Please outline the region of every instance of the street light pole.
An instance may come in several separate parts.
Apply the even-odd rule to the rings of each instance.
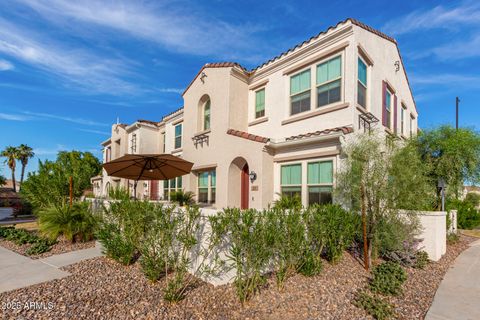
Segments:
[[[458,130],[459,124],[459,104],[460,100],[458,96],[456,98],[456,130]]]

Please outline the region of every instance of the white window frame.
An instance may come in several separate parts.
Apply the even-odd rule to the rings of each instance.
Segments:
[[[368,91],[369,73],[369,65],[361,55],[359,53],[357,61],[357,84],[358,84],[362,85],[365,89],[365,106],[360,105],[358,102],[358,85],[357,88],[356,103],[363,108],[366,108],[364,109],[369,110],[369,105],[368,100],[369,95]],[[364,83],[360,81],[358,74],[359,65],[358,64],[358,60],[360,60],[364,63],[366,67],[366,72],[367,82],[366,84],[362,84]]]
[[[137,135],[136,133],[132,133],[131,135],[130,144],[130,152],[131,154],[135,154],[137,150]]]
[[[183,130],[183,124],[182,122],[177,124],[174,127],[174,150],[182,148],[182,144]],[[181,126],[180,134],[181,135],[177,136],[176,132],[176,128],[179,126]],[[181,137],[180,138],[180,144],[178,147],[176,144],[177,137]]]
[[[293,74],[288,77],[288,94],[289,98],[288,111],[289,116],[292,117],[311,111],[312,111],[312,98],[314,99],[312,96],[312,78],[314,78],[312,68],[312,66],[309,66]],[[291,92],[291,78],[292,78],[306,71],[310,71],[310,88],[292,95]],[[310,92],[310,105],[308,110],[303,111],[293,114],[292,113],[292,97],[300,95],[306,93],[306,92]]]
[[[401,135],[404,136],[405,136],[405,116],[407,109],[407,108],[402,102],[401,107],[400,123],[401,129]]]
[[[306,186],[306,196],[307,200],[306,204],[308,205],[309,201],[309,187],[331,187],[332,189],[332,201],[333,203],[333,198],[334,178],[335,169],[334,166],[334,160],[330,159],[324,159],[320,160],[316,160],[314,161],[310,160],[306,162],[306,182],[305,180]],[[332,183],[308,184],[308,165],[311,163],[318,163],[320,162],[332,162]]]
[[[313,75],[314,80],[313,85],[314,93],[314,103],[315,109],[323,108],[340,103],[344,101],[344,61],[344,55],[342,50],[342,52],[329,56],[316,63],[314,66],[314,77]],[[336,58],[340,57],[341,68],[340,69],[340,76],[332,80],[317,85],[317,78],[316,80],[317,72],[317,67],[322,64]],[[340,97],[339,101],[332,102],[326,105],[318,106],[318,89],[320,86],[324,86],[334,82],[340,80]]]
[[[254,120],[264,118],[266,113],[266,86],[259,88],[256,90],[254,90]],[[263,90],[264,92],[264,102],[263,115],[259,116],[257,116],[256,105],[257,93]]]
[[[216,175],[216,168],[211,168],[211,169],[200,171],[197,174],[197,195],[199,196],[200,194],[199,189],[202,188],[207,188],[207,202],[199,202],[197,197],[197,201],[199,204],[211,206],[209,205],[215,205],[215,204],[217,200],[217,191],[216,193],[217,186],[217,182],[215,186],[212,185],[212,172],[215,172],[215,177]],[[200,187],[199,182],[200,175],[204,173],[207,173],[207,187]],[[212,190],[215,189],[215,199],[212,199]]]
[[[385,92],[385,103],[386,111],[388,114],[386,127],[391,130],[392,128],[393,121],[392,118],[393,112],[392,114],[393,105],[394,95],[387,85]],[[387,106],[387,94],[391,95],[390,96],[390,102]]]

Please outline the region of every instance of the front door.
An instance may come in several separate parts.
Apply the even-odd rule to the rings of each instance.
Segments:
[[[159,185],[158,180],[151,180],[150,183],[150,200],[158,200]]]
[[[248,164],[245,164],[242,170],[241,175],[241,209],[248,209],[249,205],[249,169]]]

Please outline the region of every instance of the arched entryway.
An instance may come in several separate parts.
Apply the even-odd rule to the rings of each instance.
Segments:
[[[247,161],[242,157],[236,157],[231,163],[229,168],[228,181],[228,207],[238,207],[242,209],[249,209],[249,190],[250,186],[249,175],[249,167]]]

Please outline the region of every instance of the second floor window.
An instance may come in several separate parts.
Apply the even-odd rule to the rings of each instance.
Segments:
[[[264,116],[265,114],[265,89],[262,89],[255,92],[255,118],[259,118]]]
[[[130,149],[130,153],[133,154],[136,152],[137,139],[136,134],[132,134],[130,143],[131,145]]]
[[[401,111],[400,109],[401,113],[401,119],[400,123],[401,122],[400,124],[401,128],[400,132],[401,130],[401,135],[403,135],[405,134],[404,130],[405,124],[405,116],[406,108],[402,103]]]
[[[210,115],[211,103],[208,99],[204,106],[203,115],[203,130],[207,130],[210,129]]]
[[[362,59],[358,58],[358,75],[357,96],[357,103],[361,106],[365,108],[366,108],[366,104],[367,84],[367,66],[363,61]]]
[[[107,147],[105,150],[105,162],[107,162],[111,161],[111,147]]]
[[[385,125],[387,128],[391,128],[391,113],[392,105],[391,107],[392,101],[392,94],[388,89],[386,90],[385,91]]]
[[[181,148],[182,144],[182,124],[179,124],[175,126],[175,135],[174,148],[176,149]]]
[[[162,140],[162,153],[165,153],[166,149],[165,132],[162,132],[161,134],[162,138],[161,136]]]
[[[290,114],[292,115],[306,111],[310,110],[311,98],[311,84],[310,80],[311,78],[310,74],[310,70],[306,70],[291,77],[290,80],[290,91],[291,107]]]
[[[338,56],[317,66],[317,107],[319,107],[333,103],[341,100],[341,82],[342,78],[341,67],[341,56]]]

